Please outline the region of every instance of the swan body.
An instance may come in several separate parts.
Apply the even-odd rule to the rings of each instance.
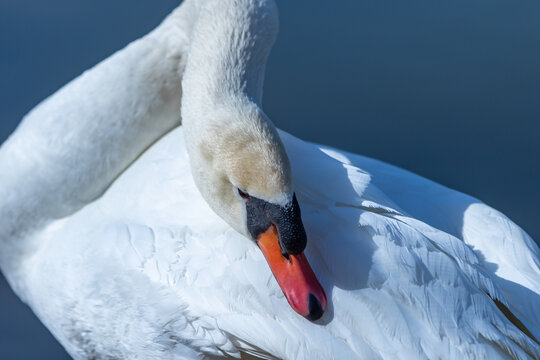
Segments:
[[[30,113],[0,151],[0,178],[1,211],[0,266],[12,286],[74,358],[180,359],[246,357],[293,359],[540,358],[540,251],[531,238],[504,215],[477,200],[400,169],[372,159],[305,142],[273,128],[261,109],[263,68],[277,28],[274,2],[253,0],[186,1],[154,31],[75,80]],[[308,239],[305,253],[327,295],[328,307],[322,318],[313,323],[294,313],[257,246],[249,239],[240,198],[231,197],[225,185],[217,187],[220,170],[230,183],[274,204],[287,203],[295,190]],[[251,139],[263,149],[263,155],[238,157],[257,169],[253,172],[233,171],[237,165],[223,139]],[[234,32],[254,34],[264,45],[249,42],[220,48]],[[255,14],[253,22],[236,21],[234,28],[201,19],[243,19]],[[211,156],[199,149],[204,138],[216,144]],[[233,32],[212,44],[215,27]],[[256,185],[259,171],[266,173],[271,184]]]

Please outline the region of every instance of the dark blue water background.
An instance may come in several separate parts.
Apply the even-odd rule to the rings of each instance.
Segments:
[[[264,109],[278,126],[301,138],[331,145],[387,161],[479,198],[505,213],[536,239],[540,239],[539,203],[540,157],[540,2],[525,0],[416,0],[412,1],[358,0],[325,1],[319,0],[279,1],[282,30],[270,60],[266,79]],[[4,140],[14,129],[22,116],[42,99],[88,68],[154,27],[179,2],[171,0],[46,0],[0,0],[0,141]],[[61,359],[69,357],[30,311],[14,297],[5,282],[0,280],[0,359]]]

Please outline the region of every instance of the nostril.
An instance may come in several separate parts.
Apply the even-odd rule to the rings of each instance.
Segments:
[[[289,262],[290,260],[289,254],[285,251],[282,250],[281,255],[282,253],[282,256],[288,260]]]
[[[306,317],[308,320],[313,321],[320,319],[324,313],[320,302],[314,295],[310,293],[308,296],[308,303],[309,313]]]

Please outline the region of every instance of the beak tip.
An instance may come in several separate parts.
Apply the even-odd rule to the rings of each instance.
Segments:
[[[315,321],[321,318],[324,313],[324,309],[323,308],[320,301],[311,293],[308,296],[307,303],[308,301],[309,314],[305,316],[308,320],[313,321]]]

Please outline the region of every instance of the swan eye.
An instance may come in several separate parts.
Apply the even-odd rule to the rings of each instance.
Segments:
[[[237,191],[240,197],[246,200],[250,199],[250,195],[246,193],[238,188],[237,187]]]

